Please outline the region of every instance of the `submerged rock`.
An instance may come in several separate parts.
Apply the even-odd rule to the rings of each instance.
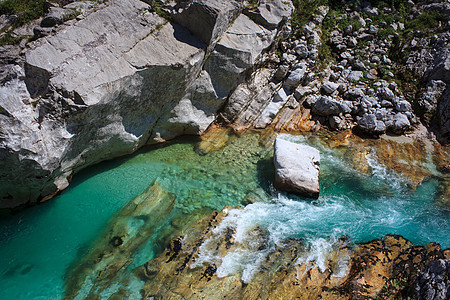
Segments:
[[[281,190],[295,193],[300,195],[314,198],[318,198],[319,194],[319,178],[320,152],[316,149],[312,147],[298,144],[278,138],[275,141],[274,151],[275,175],[275,185]]]
[[[193,225],[186,234],[173,239],[164,252],[157,257],[134,269],[133,274],[144,283],[139,295],[144,299],[196,299],[203,298],[226,299],[395,299],[415,296],[414,287],[417,280],[425,286],[424,280],[430,272],[437,275],[442,273],[445,251],[441,250],[438,244],[431,243],[425,246],[417,246],[399,235],[387,235],[383,238],[352,246],[348,238],[342,237],[331,244],[326,253],[319,254],[312,252],[325,250],[308,247],[305,242],[299,239],[290,239],[280,242],[271,248],[267,247],[267,230],[258,226],[248,228],[249,232],[236,232],[236,224],[226,220],[233,220],[234,215],[241,210],[227,207],[220,212],[214,212]],[[248,274],[232,268],[232,263],[236,260],[240,260]],[[323,255],[321,262],[304,258]],[[120,283],[125,290],[129,283],[126,279]],[[243,233],[253,242],[247,243],[242,238]],[[261,267],[253,268],[255,262]],[[124,291],[123,298],[128,295]],[[436,277],[435,282],[441,282]],[[90,296],[100,296],[94,293]],[[423,275],[417,276],[424,270]]]
[[[119,280],[120,276],[133,261],[132,256],[166,220],[174,206],[176,197],[174,194],[164,191],[158,183],[154,183],[143,193],[127,204],[113,216],[103,233],[94,244],[91,249],[75,267],[71,269],[66,282],[66,299],[72,299],[78,296],[83,298],[102,292],[105,286]]]

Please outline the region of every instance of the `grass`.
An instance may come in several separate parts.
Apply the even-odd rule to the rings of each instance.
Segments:
[[[20,43],[23,38],[26,38],[26,36],[18,36],[16,37],[12,36],[10,32],[7,32],[1,36],[0,37],[0,46],[9,45],[16,45]]]
[[[45,0],[5,0],[0,3],[0,15],[15,15],[18,17],[12,25],[15,28],[27,23],[44,15],[44,6]]]
[[[292,28],[292,32],[297,35],[301,35],[303,27],[307,24],[306,23],[312,19],[312,17],[319,6],[328,5],[329,0],[292,0],[295,8],[292,18],[291,22]]]
[[[71,11],[67,13],[66,13],[62,16],[63,20],[63,22],[74,19],[80,15],[81,13],[80,9],[71,9]]]
[[[406,24],[406,29],[409,30],[414,30],[427,31],[435,29],[439,29],[440,25],[446,21],[445,17],[441,12],[433,11],[425,11],[411,21]]]
[[[167,20],[170,20],[170,17],[163,9],[161,2],[156,0],[156,1],[153,2],[151,6],[151,11],[155,13],[159,16]]]

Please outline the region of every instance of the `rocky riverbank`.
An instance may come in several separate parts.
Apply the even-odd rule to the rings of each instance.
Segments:
[[[117,268],[115,263],[105,264],[109,257],[99,259],[98,264],[104,266],[104,271],[98,274],[89,272],[87,276],[96,277],[94,286],[82,272],[73,272],[68,282],[68,298],[82,295],[89,297],[110,296],[118,299],[130,296],[134,281],[139,280],[141,288],[138,295],[144,299],[199,299],[212,296],[227,299],[366,299],[404,299],[418,296],[422,299],[445,299],[448,295],[448,274],[450,270],[450,249],[442,250],[438,244],[433,243],[423,246],[416,246],[399,235],[387,235],[381,239],[355,245],[345,236],[329,242],[324,240],[315,248],[301,239],[291,239],[282,241],[274,248],[267,248],[268,236],[264,229],[256,226],[248,232],[237,232],[236,224],[227,222],[227,217],[232,219],[238,209],[226,208],[220,212],[215,212],[195,223],[191,223],[185,235],[175,238],[161,255],[133,270],[133,274],[125,276],[124,271]],[[255,259],[256,252],[261,255],[258,268],[254,269],[244,265],[250,261],[242,261],[242,268],[248,268],[242,273],[235,269],[225,269],[227,264],[234,256],[245,255],[246,252],[253,253],[251,260]],[[108,247],[127,254],[130,248],[125,244],[118,243],[114,237]],[[119,281],[121,285],[120,289],[114,288]],[[241,239],[243,234],[252,240]],[[93,265],[86,265],[91,271]],[[99,276],[104,279],[98,282]]]

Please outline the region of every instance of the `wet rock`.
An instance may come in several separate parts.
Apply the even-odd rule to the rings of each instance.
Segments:
[[[231,214],[235,214],[239,210],[226,208],[220,212],[214,212],[193,225],[184,237],[177,237],[162,254],[134,270],[134,274],[146,284],[141,291],[143,298],[153,297],[159,299],[168,297],[190,299],[205,297],[236,299],[366,299],[378,298],[385,299],[415,297],[414,286],[418,274],[443,256],[442,251],[438,247],[433,250],[429,248],[414,245],[403,237],[395,235],[387,235],[383,238],[352,246],[344,236],[334,243],[322,264],[326,267],[321,270],[316,261],[304,260],[310,251],[301,240],[290,239],[280,242],[280,246],[268,252],[265,244],[267,232],[257,225],[245,233],[253,239],[245,245],[236,241],[235,225],[223,221]],[[232,255],[236,253],[243,255],[250,254],[249,258],[258,255],[265,258],[262,266],[254,274],[251,281],[244,281],[239,271],[223,273],[221,265],[226,260],[243,258]],[[205,258],[206,252],[211,257]]]
[[[300,195],[314,198],[318,198],[319,194],[319,178],[320,152],[312,147],[298,144],[277,138],[275,142],[274,150],[275,176],[275,185],[281,190],[295,193]]]
[[[142,246],[155,231],[166,219],[174,207],[176,196],[163,190],[157,182],[152,185],[143,193],[127,204],[114,215],[102,234],[98,238],[88,252],[77,265],[72,267],[66,282],[66,298],[71,298],[80,297],[85,298],[100,293],[107,286],[113,285],[118,280],[125,270],[133,261],[130,257]]]

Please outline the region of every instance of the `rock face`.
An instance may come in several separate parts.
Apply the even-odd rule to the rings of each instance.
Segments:
[[[7,81],[0,89],[0,208],[8,208],[47,199],[66,187],[72,174],[97,162],[133,152],[144,145],[161,142],[183,134],[201,134],[214,120],[232,90],[238,85],[245,73],[261,60],[264,52],[271,47],[287,17],[292,13],[291,1],[274,1],[272,14],[270,2],[254,12],[261,16],[255,22],[243,13],[241,1],[197,1],[164,4],[164,8],[175,22],[171,23],[157,15],[147,3],[137,0],[112,0],[71,22],[53,29],[54,34],[37,40],[25,52],[25,64],[6,67],[7,73],[1,74]]]
[[[111,0],[99,5],[80,2],[50,9],[43,21],[35,20],[35,42],[20,46],[0,47],[0,77],[2,84],[0,88],[0,209],[47,200],[68,185],[72,174],[97,162],[133,152],[144,145],[162,142],[183,134],[200,135],[214,122],[231,127],[234,132],[241,133],[250,128],[271,129],[278,131],[315,131],[324,126],[339,132],[356,127],[356,131],[376,137],[384,133],[403,134],[418,125],[417,113],[429,127],[435,127],[441,142],[446,143],[450,132],[449,99],[449,34],[444,21],[448,19],[448,3],[419,3],[411,9],[409,20],[431,11],[439,13],[443,21],[423,35],[410,32],[400,20],[394,8],[376,8],[365,2],[357,7],[345,6],[355,24],[339,30],[326,28],[329,34],[322,36],[322,30],[328,23],[324,21],[330,9],[327,5],[316,7],[301,28],[296,28],[300,22],[288,22],[294,8],[291,1],[227,1],[209,0],[169,1]],[[395,69],[404,69],[421,79],[426,88],[412,92],[394,80]],[[321,45],[328,47],[335,59],[321,66]],[[82,12],[75,19],[62,24],[67,13]],[[403,60],[392,56],[396,49],[410,54]],[[363,18],[365,14],[381,16],[370,22]],[[405,46],[394,38],[405,32]],[[392,24],[384,24],[385,15],[393,16]],[[14,32],[34,32],[32,27]],[[10,22],[3,17],[3,25]],[[167,16],[171,22],[158,15]]]
[[[275,140],[274,151],[275,175],[275,185],[281,190],[295,193],[300,195],[314,198],[318,198],[319,194],[319,178],[320,152],[316,149],[312,147],[298,144],[284,140],[279,137]]]
[[[431,262],[429,265],[418,277],[416,284],[416,292],[419,296],[419,299],[446,299],[450,298],[450,281],[448,277],[450,273],[450,259],[441,259]]]

